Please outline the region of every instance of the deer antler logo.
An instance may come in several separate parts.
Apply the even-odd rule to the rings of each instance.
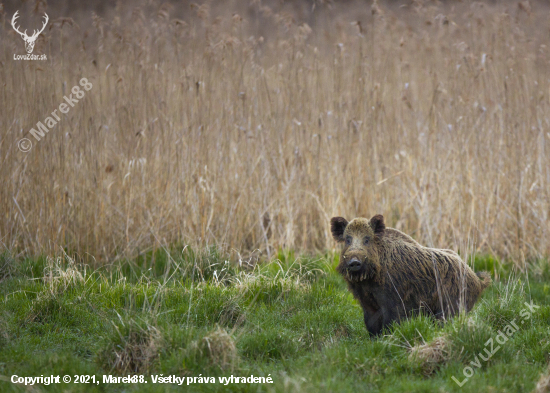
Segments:
[[[44,15],[45,20],[42,27],[40,31],[34,30],[33,34],[29,37],[26,33],[27,30],[24,32],[19,31],[18,27],[16,26],[15,22],[18,17],[18,12],[17,10],[11,21],[12,26],[16,32],[21,35],[25,42],[25,47],[28,54],[32,53],[34,48],[35,42],[37,38],[42,32],[45,28],[49,20],[49,18],[47,14]]]

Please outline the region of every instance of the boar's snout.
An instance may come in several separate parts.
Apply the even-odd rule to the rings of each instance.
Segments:
[[[361,269],[361,264],[360,260],[356,257],[354,256],[348,261],[347,266],[350,271],[355,272]]]

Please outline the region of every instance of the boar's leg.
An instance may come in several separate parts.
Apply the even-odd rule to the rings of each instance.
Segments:
[[[368,331],[373,335],[379,335],[385,327],[392,323],[392,319],[389,312],[384,307],[380,307],[376,312],[372,313],[368,312],[364,312],[364,319],[365,325]]]

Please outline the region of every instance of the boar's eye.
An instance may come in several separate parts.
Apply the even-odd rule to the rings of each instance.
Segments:
[[[352,240],[351,236],[347,236],[345,239],[345,244],[349,246],[351,244]]]
[[[365,237],[364,240],[364,244],[367,245],[368,244],[370,239],[368,238],[370,237]]]

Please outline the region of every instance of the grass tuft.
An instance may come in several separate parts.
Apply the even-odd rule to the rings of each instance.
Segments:
[[[238,363],[238,359],[237,350],[234,338],[225,330],[218,326],[217,328],[211,331],[202,338],[199,344],[199,348],[203,355],[207,357],[212,365],[219,367],[222,370],[232,370]]]
[[[46,284],[48,289],[51,293],[61,293],[65,291],[70,287],[78,286],[84,283],[86,272],[82,273],[77,266],[74,260],[66,254],[62,257],[48,257],[44,272],[43,280]]]
[[[435,337],[431,342],[415,346],[411,348],[411,352],[408,359],[415,364],[419,363],[422,371],[425,376],[429,376],[438,370],[441,366],[447,362],[451,355],[448,341],[445,336]]]
[[[220,311],[218,320],[220,324],[230,327],[236,327],[240,326],[245,323],[246,319],[245,311],[242,308],[237,297],[233,297],[226,301],[225,301],[221,311]]]
[[[542,374],[538,382],[537,383],[534,393],[550,393],[550,367],[546,374]]]
[[[492,327],[496,331],[501,329],[510,324],[511,321],[519,319],[521,310],[525,308],[526,295],[524,285],[519,279],[511,279],[506,282],[494,283],[489,294],[483,298],[477,306],[477,311],[476,315],[478,319],[483,321]]]
[[[124,321],[120,318],[118,323],[113,323],[114,330],[108,338],[98,356],[98,361],[104,368],[110,372],[114,370],[122,375],[130,373],[147,373],[152,367],[158,356],[163,340],[160,330],[146,321],[131,319]]]

